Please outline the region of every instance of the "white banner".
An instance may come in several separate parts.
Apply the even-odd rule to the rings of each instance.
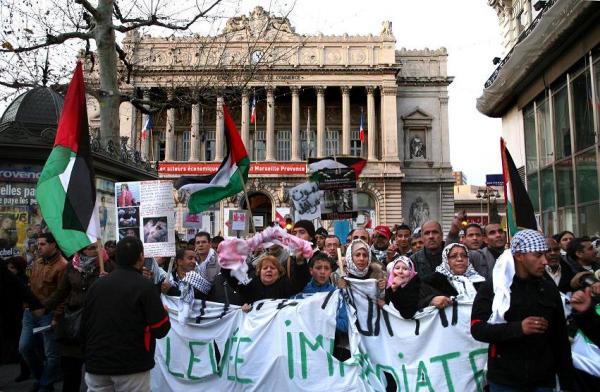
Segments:
[[[471,391],[482,390],[482,379],[487,357],[487,346],[472,339],[469,332],[471,304],[460,304],[440,312],[436,308],[417,314],[416,320],[403,320],[393,308],[380,309],[360,292],[370,291],[363,288],[372,285],[373,281],[352,282],[345,298],[359,310],[348,312],[351,319],[349,335],[351,358],[341,363],[333,356],[336,314],[341,296],[339,290],[332,293],[320,293],[303,300],[269,300],[257,302],[248,314],[235,307],[225,310],[222,304],[207,303],[204,308],[196,301],[193,316],[201,315],[181,325],[172,310],[171,330],[166,337],[157,342],[156,365],[152,372],[152,391],[206,390],[233,391],[272,390],[315,391],[385,391],[386,380],[394,380],[397,391]],[[177,309],[177,298],[164,297],[164,303],[171,309]]]

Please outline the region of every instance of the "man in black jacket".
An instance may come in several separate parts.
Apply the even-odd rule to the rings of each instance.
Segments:
[[[86,297],[82,319],[82,335],[84,346],[86,374],[85,379],[89,392],[110,390],[119,391],[150,391],[150,371],[155,365],[154,359],[155,339],[164,337],[170,329],[169,317],[152,282],[142,276],[141,270],[144,262],[143,246],[139,238],[129,237],[120,241],[117,246],[116,257],[117,269],[107,276],[96,281],[89,290]]]
[[[490,391],[552,391],[556,383],[556,374],[559,378],[561,390],[570,390],[573,382],[573,368],[563,309],[558,291],[554,283],[542,278],[545,270],[547,245],[544,237],[538,232],[531,230],[523,230],[516,234],[511,244],[512,259],[508,254],[499,258],[495,267],[500,272],[494,277],[502,278],[495,282],[487,281],[480,287],[472,308],[471,333],[476,340],[489,343],[487,380],[490,386]],[[499,301],[493,302],[497,295]]]

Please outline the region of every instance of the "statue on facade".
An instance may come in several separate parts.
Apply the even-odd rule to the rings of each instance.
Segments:
[[[415,229],[419,227],[430,218],[430,212],[428,204],[419,195],[415,200],[410,206],[409,215],[409,224],[412,229]]]
[[[410,142],[410,158],[425,158],[425,146],[423,142],[420,138],[419,136],[415,136]]]
[[[392,30],[392,22],[390,21],[384,21],[382,24],[382,29],[380,33],[381,36],[391,36],[393,35]]]

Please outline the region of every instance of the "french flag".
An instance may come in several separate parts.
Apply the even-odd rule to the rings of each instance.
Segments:
[[[359,136],[360,142],[363,143],[365,142],[365,132],[363,120],[363,112],[361,111],[360,123]]]
[[[141,140],[145,140],[148,136],[148,134],[152,131],[153,127],[152,116],[149,114],[146,115],[146,120],[143,128],[141,132]]]
[[[253,98],[251,110],[250,123],[253,124],[255,123],[256,119],[256,97],[254,96]]]

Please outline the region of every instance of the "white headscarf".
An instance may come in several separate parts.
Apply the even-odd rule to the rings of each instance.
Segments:
[[[347,247],[345,257],[346,266],[348,274],[361,278],[365,277],[367,275],[371,261],[371,254],[369,246],[366,242],[360,239],[354,239],[351,244]],[[359,270],[353,261],[352,258],[353,253],[362,248],[367,252],[368,258],[368,263],[364,270]]]
[[[477,273],[469,261],[468,264],[467,269],[464,274],[460,275],[455,274],[450,268],[448,261],[448,255],[453,248],[458,246],[464,249],[468,258],[468,248],[462,244],[454,243],[445,247],[442,252],[442,263],[436,268],[436,272],[440,273],[448,278],[449,281],[457,291],[459,295],[463,294],[470,298],[474,298],[477,292],[474,287],[474,283],[482,282],[486,279]]]

